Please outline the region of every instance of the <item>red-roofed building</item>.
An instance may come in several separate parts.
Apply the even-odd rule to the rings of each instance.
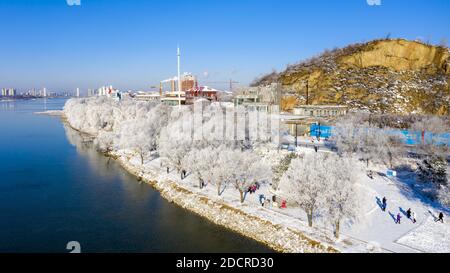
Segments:
[[[188,104],[192,104],[196,98],[202,98],[207,99],[211,101],[217,101],[218,99],[218,94],[219,90],[206,86],[202,86],[198,87],[196,86],[185,92],[186,94],[186,103]]]

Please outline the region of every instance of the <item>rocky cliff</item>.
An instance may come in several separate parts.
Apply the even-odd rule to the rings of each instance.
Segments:
[[[271,73],[255,81],[254,85],[266,85],[273,82],[280,82],[283,86],[283,93],[282,106],[284,110],[290,110],[297,104],[305,103],[308,95],[309,104],[344,104],[353,109],[362,109],[377,113],[393,113],[402,114],[411,113],[449,115],[450,111],[450,50],[445,47],[428,45],[420,42],[397,39],[395,40],[377,40],[362,44],[351,45],[347,47],[325,52],[318,56],[294,65],[288,66],[286,70],[280,73]]]

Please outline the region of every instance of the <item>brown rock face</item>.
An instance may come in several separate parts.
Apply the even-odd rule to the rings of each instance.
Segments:
[[[404,40],[388,40],[384,41],[379,41],[369,44],[359,52],[353,54],[348,56],[343,56],[338,60],[341,65],[346,66],[352,66],[360,68],[365,68],[379,66],[388,68],[398,72],[409,70],[413,70],[428,69],[432,72],[448,72],[446,66],[449,59],[450,61],[450,53],[446,48],[430,46],[417,42],[412,42]]]
[[[354,109],[362,109],[378,113],[395,113],[400,114],[415,113],[449,115],[450,106],[450,52],[448,48],[427,45],[423,43],[400,39],[396,40],[378,40],[363,44],[352,45],[345,48],[328,51],[320,56],[289,67],[284,71],[277,74],[271,73],[269,77],[263,77],[254,84],[259,85],[264,85],[274,81],[282,82],[284,89],[284,94],[289,102],[283,104],[284,110],[292,109],[296,103],[306,103],[306,91],[308,88],[308,99],[311,104],[344,104]]]

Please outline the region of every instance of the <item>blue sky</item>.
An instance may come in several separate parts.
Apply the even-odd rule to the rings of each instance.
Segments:
[[[286,65],[319,53],[328,48],[345,46],[350,43],[365,41],[386,36],[414,39],[419,38],[438,44],[443,38],[450,39],[450,0],[381,0],[381,6],[369,6],[366,0],[296,0],[196,0],[184,1],[168,0],[160,1],[138,0],[81,0],[81,6],[68,6],[65,0],[0,0],[0,87],[15,87],[20,90],[45,87],[52,91],[72,91],[77,87],[84,89],[110,84],[122,90],[147,90],[153,85],[176,74],[176,47],[179,42],[182,49],[182,70],[197,74],[202,82],[226,81],[232,78],[245,86],[259,75],[275,69],[282,70]],[[209,84],[220,88],[225,85]]]

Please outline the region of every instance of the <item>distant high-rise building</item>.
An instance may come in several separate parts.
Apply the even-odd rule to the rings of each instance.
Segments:
[[[2,88],[0,95],[4,97],[12,97],[17,96],[17,90],[13,88]]]
[[[197,82],[196,77],[189,73],[185,73],[182,77],[181,84],[181,91],[187,91],[192,89],[195,87],[197,87]]]
[[[198,87],[198,83],[196,77],[191,74],[192,73],[184,73],[181,77],[181,91],[187,91],[192,89]],[[171,81],[171,91],[174,92],[178,90],[178,83],[176,78],[172,80]]]
[[[76,97],[80,97],[80,90],[78,87],[76,90]]]
[[[17,95],[17,93],[16,89],[12,88],[10,88],[8,94],[10,97],[13,97]]]

